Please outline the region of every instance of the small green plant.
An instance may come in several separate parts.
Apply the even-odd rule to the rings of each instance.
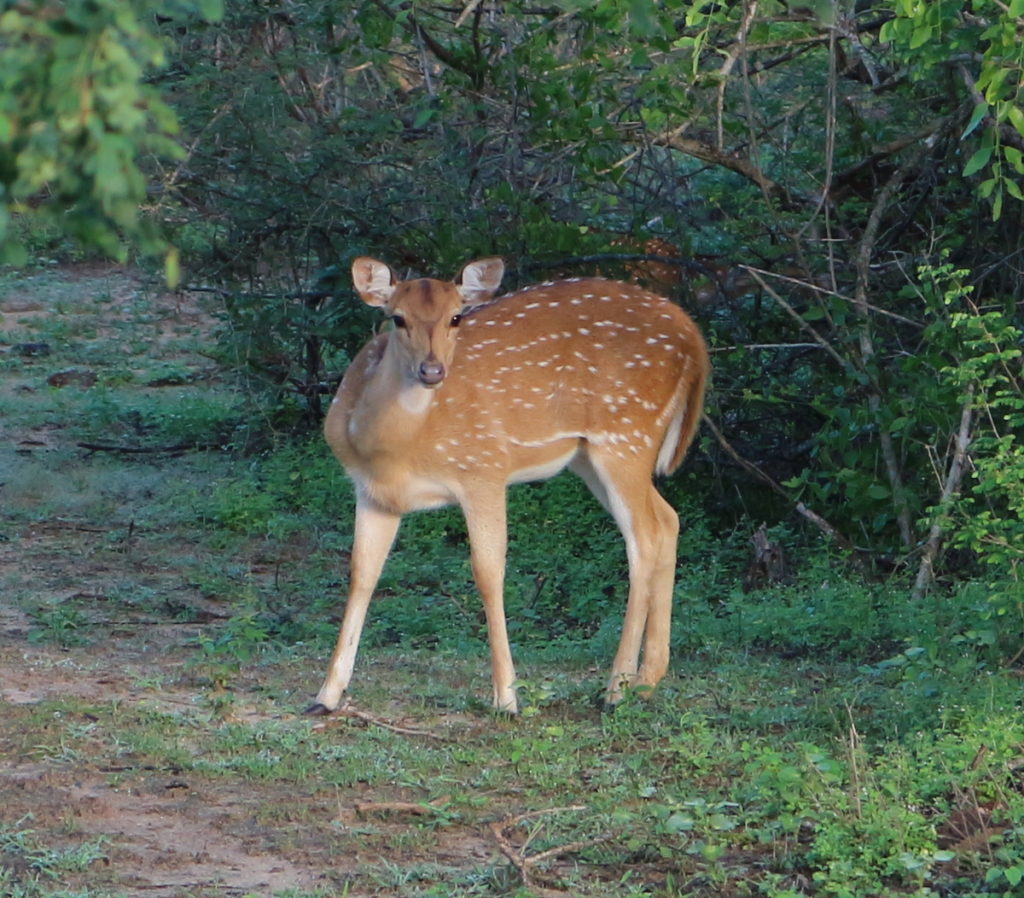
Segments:
[[[89,622],[80,608],[67,602],[62,604],[37,610],[33,615],[33,626],[29,634],[29,641],[36,643],[52,643],[65,647],[82,645],[90,641],[87,632]]]
[[[204,632],[198,633],[196,639],[203,656],[208,659],[227,659],[239,665],[251,661],[266,643],[273,629],[272,625],[260,611],[252,608],[237,611],[215,634]]]
[[[107,858],[106,847],[109,840],[105,837],[99,837],[68,848],[47,847],[33,829],[24,826],[32,821],[30,817],[25,817],[10,825],[0,824],[0,859],[3,863],[0,867],[0,886],[4,886],[4,874],[20,867],[30,872],[28,884],[19,884],[26,896],[37,894],[31,890],[40,886],[36,876],[56,880],[69,873],[82,872],[98,861]],[[40,895],[51,892],[47,889],[38,891]],[[13,874],[8,883],[14,884]]]
[[[961,337],[965,353],[957,366],[947,369],[946,375],[973,393],[976,423],[969,455],[973,466],[972,484],[957,508],[954,544],[970,549],[978,558],[991,589],[985,616],[1006,655],[1018,656],[1021,637],[1024,632],[1024,425],[1024,377],[1021,373],[1021,360],[1024,355],[1024,331],[1014,324],[1005,308],[982,308],[970,301],[964,289],[962,310],[952,315],[951,324]]]

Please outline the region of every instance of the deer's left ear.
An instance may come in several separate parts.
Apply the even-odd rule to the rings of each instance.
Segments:
[[[472,304],[484,302],[490,299],[500,286],[504,271],[504,261],[496,256],[471,262],[465,265],[456,281],[459,290],[467,304]]]

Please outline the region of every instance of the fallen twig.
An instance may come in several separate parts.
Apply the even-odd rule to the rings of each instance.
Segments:
[[[334,712],[331,717],[338,718],[348,718],[358,720],[387,730],[402,735],[418,737],[424,737],[448,742],[453,741],[451,737],[426,730],[422,730],[398,725],[356,709],[343,707]],[[317,724],[315,728],[327,727],[330,717],[324,723]]]
[[[354,807],[355,812],[361,816],[373,814],[384,815],[394,813],[427,816],[442,815],[445,811],[431,804],[401,801],[392,801],[390,802],[357,802]]]
[[[606,833],[590,839],[576,841],[551,848],[533,855],[526,854],[526,849],[531,841],[529,837],[521,847],[515,846],[507,836],[507,831],[530,819],[562,812],[587,810],[585,805],[572,806],[546,809],[520,814],[497,821],[492,821],[489,825],[501,853],[509,860],[519,873],[525,887],[546,898],[554,898],[568,894],[564,889],[549,888],[539,883],[546,878],[534,869],[537,865],[547,860],[582,850],[589,847],[606,842],[614,837],[614,833]]]

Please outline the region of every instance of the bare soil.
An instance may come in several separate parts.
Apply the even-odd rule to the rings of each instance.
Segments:
[[[366,872],[386,864],[439,867],[462,871],[494,864],[500,852],[485,828],[450,826],[435,830],[428,844],[389,850],[422,824],[416,791],[396,786],[325,791],[314,779],[303,787],[261,782],[225,782],[175,768],[147,769],[130,758],[112,764],[103,760],[116,733],[95,731],[98,748],[95,755],[45,753],[19,740],[19,729],[33,707],[58,700],[62,709],[53,711],[53,730],[102,726],[88,709],[104,706],[182,711],[186,717],[209,700],[206,689],[143,685],[156,669],[166,682],[187,681],[188,652],[182,648],[188,629],[170,624],[146,627],[145,646],[126,638],[94,639],[87,648],[62,649],[29,644],[27,620],[4,602],[0,630],[0,825],[33,831],[56,848],[102,838],[102,866],[90,865],[89,885],[119,896],[273,895],[291,890],[322,890],[328,895],[345,885],[349,896],[389,894],[386,888],[360,886]],[[243,700],[232,702],[229,719],[244,722],[282,714]],[[349,720],[333,718],[318,725],[336,728],[338,739],[344,739]],[[12,563],[7,546],[0,569]],[[38,733],[37,718],[24,731]]]

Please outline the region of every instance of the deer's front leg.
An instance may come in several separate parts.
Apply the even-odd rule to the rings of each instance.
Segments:
[[[491,659],[494,708],[499,711],[514,714],[518,712],[518,703],[514,685],[516,676],[508,638],[504,604],[504,582],[507,546],[507,535],[505,493],[503,488],[475,497],[472,502],[463,502],[471,548],[471,558],[474,577],[481,595],[487,624]]]
[[[308,714],[327,714],[337,708],[351,678],[360,638],[369,603],[396,535],[402,516],[382,510],[367,499],[357,499],[348,598],[337,643],[331,659],[326,677],[314,703],[307,710]]]

